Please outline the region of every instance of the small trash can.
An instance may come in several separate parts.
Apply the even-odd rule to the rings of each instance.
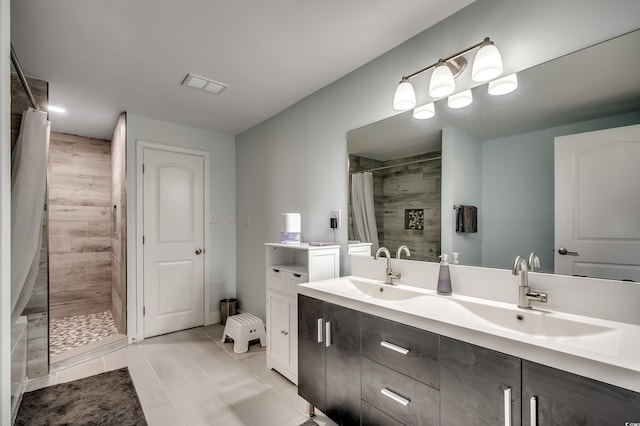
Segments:
[[[221,324],[225,326],[228,316],[232,316],[237,314],[237,299],[233,298],[229,298],[220,300]]]

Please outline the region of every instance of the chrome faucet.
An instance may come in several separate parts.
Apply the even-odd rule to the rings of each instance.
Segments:
[[[527,263],[529,272],[534,272],[535,268],[540,268],[540,260],[536,253],[532,252],[529,256],[528,261]]]
[[[391,256],[389,250],[385,247],[380,247],[375,254],[374,260],[378,260],[379,256],[382,254],[384,254],[387,260],[387,264],[385,273],[386,277],[385,284],[393,285],[393,279],[401,279],[401,274],[392,271],[391,266]]]
[[[401,257],[402,252],[404,252],[408,258],[409,256],[410,258],[411,254],[409,248],[405,245],[403,245],[399,247],[396,254],[396,259],[400,259]]]
[[[547,294],[530,290],[528,282],[528,277],[529,267],[526,261],[520,256],[515,257],[513,267],[512,274],[517,276],[520,272],[521,282],[519,289],[519,298],[518,307],[525,309],[531,309],[531,300],[547,303]],[[539,258],[533,252],[529,259],[532,263],[532,266],[539,267],[540,265]]]

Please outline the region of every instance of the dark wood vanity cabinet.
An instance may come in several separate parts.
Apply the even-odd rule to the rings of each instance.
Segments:
[[[394,426],[410,425],[427,426],[479,425],[548,426],[578,425],[583,426],[631,425],[640,424],[640,393],[634,392],[495,351],[305,296],[298,295],[299,395],[326,414],[339,425]]]
[[[341,425],[360,425],[361,409],[361,373],[360,350],[360,312],[305,296],[298,295],[298,360],[300,368],[298,374],[298,394],[322,411],[335,422]]]
[[[521,359],[475,345],[441,336],[440,341],[440,370],[441,426],[468,425],[498,425],[510,424],[514,426],[521,426]],[[511,423],[505,423],[505,417],[510,417]]]
[[[548,425],[615,426],[619,425],[640,424],[640,394],[628,390],[529,361],[522,360],[522,412],[523,426]]]

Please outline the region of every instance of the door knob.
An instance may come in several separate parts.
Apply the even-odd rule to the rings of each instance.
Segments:
[[[569,251],[565,248],[564,247],[560,247],[557,252],[561,255],[580,256],[578,252]]]
[[[202,249],[196,249],[195,252],[196,255],[199,255],[203,253]]]

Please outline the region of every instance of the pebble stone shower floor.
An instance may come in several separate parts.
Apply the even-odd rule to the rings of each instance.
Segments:
[[[49,341],[50,349],[50,355],[58,355],[68,350],[105,339],[106,338],[118,334],[111,312],[107,311],[102,313],[65,317],[57,319],[50,319]]]

